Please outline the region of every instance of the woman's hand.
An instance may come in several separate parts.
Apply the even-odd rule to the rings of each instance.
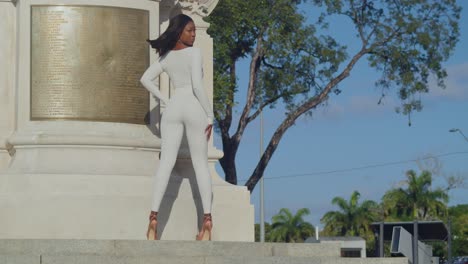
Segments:
[[[205,132],[207,140],[207,142],[210,138],[212,131],[212,126],[214,125],[210,124],[206,127]]]

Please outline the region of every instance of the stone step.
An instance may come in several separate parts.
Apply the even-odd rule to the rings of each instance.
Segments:
[[[186,256],[193,257],[216,256],[243,256],[254,257],[277,256],[314,257],[340,257],[340,247],[339,243],[316,244],[308,243],[265,243],[243,242],[224,242],[214,241],[210,242],[190,241],[156,241],[134,240],[79,240],[27,239],[0,239],[0,254],[17,255],[40,255],[51,254],[56,255],[79,254],[112,255],[119,256]]]
[[[197,264],[278,264],[283,263],[294,264],[408,264],[407,258],[339,258],[339,244],[299,244],[271,243],[231,242],[167,241],[91,240],[52,240],[2,239],[0,243],[0,264],[144,264],[148,263],[155,264],[180,264],[184,263]]]
[[[0,255],[0,263],[5,264],[141,264],[145,263],[158,264],[184,264],[188,263],[193,264],[278,264],[282,263],[289,264],[408,264],[407,258],[351,258],[329,257],[289,257],[285,256],[281,257],[254,257],[214,256],[197,257],[181,256],[166,256],[162,255],[146,256],[121,256],[99,255],[87,255],[83,254],[77,255],[42,255],[38,256],[24,255]]]

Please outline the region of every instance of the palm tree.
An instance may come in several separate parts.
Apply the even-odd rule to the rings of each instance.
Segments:
[[[303,217],[310,214],[309,209],[305,208],[299,209],[294,216],[287,208],[282,208],[278,214],[272,217],[272,223],[271,227],[270,238],[272,242],[303,242],[306,238],[314,235],[314,229],[312,225],[304,220]]]
[[[386,192],[382,199],[386,216],[391,219],[406,220],[416,220],[414,219],[424,220],[433,219],[446,214],[446,205],[448,201],[448,194],[441,188],[432,189],[432,174],[427,171],[423,171],[418,177],[415,171],[409,170],[406,174],[407,179],[403,183],[403,187],[392,189]]]
[[[272,241],[270,239],[271,224],[267,222],[264,222],[265,236],[264,238],[266,242]],[[254,226],[255,242],[260,242],[260,223],[256,223]]]
[[[340,210],[338,211],[332,211],[328,212],[322,217],[321,222],[325,225],[324,230],[324,234],[330,235],[347,236],[361,236],[365,237],[371,234],[370,229],[370,223],[377,219],[378,211],[378,204],[375,202],[370,200],[366,200],[361,204],[359,204],[360,193],[358,191],[354,191],[351,196],[349,201],[347,201],[341,197],[334,197],[331,203],[338,206]]]

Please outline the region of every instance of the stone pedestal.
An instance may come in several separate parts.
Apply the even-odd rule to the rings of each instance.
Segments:
[[[109,122],[78,120],[36,120],[31,118],[31,52],[35,47],[31,45],[31,11],[33,6],[49,5],[114,7],[131,9],[146,10],[149,14],[149,38],[155,38],[165,28],[169,14],[186,12],[193,17],[199,29],[196,45],[204,50],[205,83],[208,93],[212,97],[212,40],[206,33],[207,25],[201,18],[210,12],[217,3],[208,4],[204,1],[163,1],[160,9],[160,1],[140,0],[69,0],[65,2],[57,0],[20,0],[16,1],[0,1],[0,59],[3,55],[10,64],[2,64],[0,75],[0,167],[0,213],[5,216],[0,218],[0,238],[141,239],[145,239],[152,194],[152,178],[159,164],[160,138],[158,130],[160,108],[151,97],[147,115],[148,125],[122,122]],[[199,197],[191,163],[182,149],[181,157],[176,164],[160,213],[160,234],[164,240],[194,240],[202,217]],[[211,144],[208,155],[213,182],[213,240],[238,241],[254,241],[254,214],[249,192],[243,187],[230,185],[219,178],[213,166],[222,155],[221,151],[215,149]],[[169,96],[171,92],[168,77],[159,78],[162,92]],[[151,63],[157,57],[152,50],[149,54]]]
[[[14,126],[14,103],[16,60],[16,12],[14,4],[10,1],[0,1],[0,17],[2,22],[0,24],[0,50],[0,61],[2,62],[0,65],[0,172],[6,169],[10,160],[10,156],[8,151],[7,138],[13,132]]]
[[[195,236],[202,224],[203,211],[197,185],[194,171],[191,165],[191,159],[178,159],[175,169],[168,186],[159,214],[159,227],[158,232],[163,240],[194,240]],[[213,203],[212,207],[213,227],[212,240],[217,241],[253,241],[254,227],[253,223],[254,215],[254,210],[252,205],[250,205],[250,193],[246,187],[235,186],[227,183],[216,176],[213,179]]]

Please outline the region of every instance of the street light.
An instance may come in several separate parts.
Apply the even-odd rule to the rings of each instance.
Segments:
[[[468,139],[460,129],[456,128],[453,128],[448,131],[454,133],[454,132],[458,132],[464,137],[465,141],[467,141],[468,143]]]
[[[449,214],[448,216],[448,227],[447,225],[448,233],[448,262],[451,263],[452,259],[452,229],[451,218]],[[466,141],[468,142],[468,138],[465,135],[460,129],[456,128],[453,128],[448,131],[452,133],[453,133],[457,132],[461,134],[465,140]]]
[[[264,213],[264,176],[262,176],[260,180],[260,242],[265,242],[265,227],[264,222],[265,218]],[[263,111],[261,111],[260,114],[260,159],[261,159],[263,152]]]
[[[260,179],[260,242],[265,242],[265,227],[264,200],[264,174]],[[263,144],[264,138],[263,115],[263,111],[261,107],[260,109],[260,158],[261,160],[263,154],[264,148]],[[261,106],[262,103],[260,103],[260,108]],[[262,102],[263,101],[261,99],[260,102]]]

